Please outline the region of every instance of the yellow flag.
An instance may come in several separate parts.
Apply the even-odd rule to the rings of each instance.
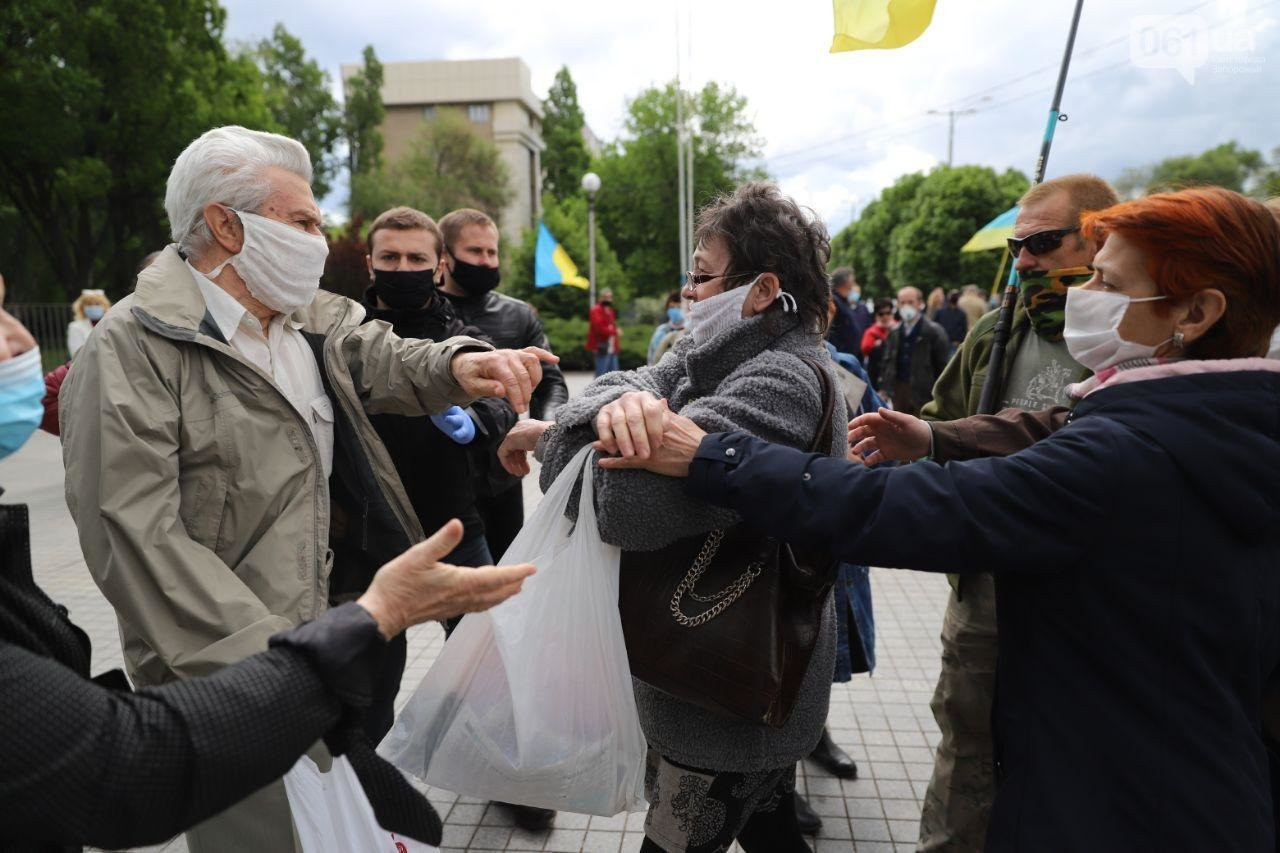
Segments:
[[[902,47],[918,38],[931,23],[936,0],[833,0],[835,33],[830,52],[836,52],[866,49],[890,49]]]

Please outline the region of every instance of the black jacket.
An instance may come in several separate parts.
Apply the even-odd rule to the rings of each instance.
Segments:
[[[896,382],[900,379],[906,379],[917,406],[921,406],[932,398],[933,387],[949,360],[950,342],[943,328],[926,317],[920,316],[909,342],[909,376],[899,377],[900,357],[907,335],[906,324],[901,324],[891,331],[882,348],[878,389],[892,397]]]
[[[836,309],[836,315],[827,333],[827,340],[833,344],[839,352],[850,354],[861,360],[861,343],[863,335],[874,319],[864,305],[853,306],[837,295],[834,298]]]
[[[704,439],[687,481],[692,494],[739,511],[747,523],[795,542],[830,548],[849,562],[937,571],[996,571],[999,657],[993,717],[999,785],[987,837],[987,850],[1193,851],[1275,849],[1267,759],[1260,733],[1260,698],[1280,659],[1280,448],[1280,375],[1270,371],[1241,370],[1131,382],[1098,390],[1081,401],[1067,426],[1014,456],[947,464],[921,463],[884,471],[768,445],[740,434],[715,434]]]
[[[459,518],[465,525],[464,541],[484,534],[483,526],[475,505],[476,495],[474,479],[478,459],[491,454],[517,420],[516,412],[505,399],[489,397],[476,400],[466,409],[476,426],[476,436],[469,445],[460,445],[444,434],[425,416],[414,417],[391,414],[371,415],[370,420],[387,449],[425,532],[429,535],[452,518]],[[390,323],[397,336],[441,341],[456,335],[464,335],[491,342],[482,330],[462,322],[442,293],[437,293],[426,307],[415,310],[379,309],[372,287],[365,294],[366,321],[381,320]]]
[[[934,322],[943,328],[947,335],[950,342],[957,345],[963,342],[968,332],[968,315],[960,309],[949,304],[938,309],[934,316]]]
[[[32,578],[26,506],[4,505],[0,507],[0,728],[6,735],[0,754],[0,849],[7,851],[67,851],[90,845],[112,848],[158,843],[218,813],[287,771],[317,738],[349,734],[343,711],[369,705],[373,677],[386,650],[371,616],[353,603],[271,639],[272,647],[208,677],[132,692],[117,669],[91,680],[89,638],[36,585]],[[424,799],[414,802],[394,783],[399,774],[388,766],[366,773],[382,759],[346,741],[353,766],[378,810],[391,803],[422,830],[414,836],[439,843],[439,822]],[[347,751],[330,742],[335,754]]]
[[[445,294],[462,321],[481,330],[489,341],[499,348],[519,349],[530,345],[551,350],[541,323],[531,306],[523,301],[492,291],[479,297],[461,297]],[[569,392],[562,372],[557,365],[542,364],[543,378],[533,393],[529,409],[530,417],[538,419],[553,419],[555,411],[569,399]],[[478,454],[480,466],[477,486],[490,495],[497,495],[517,485],[521,480],[506,473],[496,458],[496,447],[487,453]]]

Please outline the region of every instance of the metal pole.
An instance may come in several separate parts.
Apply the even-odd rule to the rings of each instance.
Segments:
[[[981,392],[978,414],[993,414],[998,408],[997,395],[1002,391],[1004,383],[1004,358],[1019,292],[1020,281],[1015,264],[1010,269],[1009,276],[998,318],[993,333],[993,344],[988,365],[987,376]],[[1033,186],[1043,182],[1049,153],[1058,122],[1067,118],[1059,112],[1084,0],[1077,0],[1072,19],[1045,132],[1032,183]]]
[[[953,153],[954,139],[956,112],[955,110],[948,111],[949,121],[948,147],[947,164],[949,167],[953,165]]]
[[[689,127],[687,132],[686,145],[687,166],[685,172],[685,178],[687,185],[685,206],[686,212],[686,245],[690,255],[695,249],[694,236],[696,212],[694,188],[695,136],[693,129]],[[686,11],[685,47],[686,51],[686,68],[689,75],[690,91],[693,92],[692,67],[692,5]],[[691,126],[694,118],[692,105],[686,120]]]
[[[681,275],[690,262],[691,251],[687,241],[688,227],[688,212],[686,208],[685,180],[684,133],[683,103],[681,75],[680,26],[679,12],[677,8],[675,25],[676,37],[676,74],[675,89],[676,105],[675,131],[677,170],[677,185],[676,190],[678,214],[678,247],[679,259],[676,272]]]
[[[588,228],[589,258],[588,262],[589,294],[590,303],[593,307],[596,303],[595,234],[594,203],[594,193],[588,195]]]

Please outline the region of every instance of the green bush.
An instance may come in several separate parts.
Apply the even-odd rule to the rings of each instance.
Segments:
[[[588,323],[585,317],[562,318],[543,315],[542,320],[552,351],[561,358],[560,367],[564,370],[594,370],[594,355],[585,348],[588,329]],[[646,365],[648,343],[653,331],[653,325],[623,323],[619,361],[621,369],[634,369]]]

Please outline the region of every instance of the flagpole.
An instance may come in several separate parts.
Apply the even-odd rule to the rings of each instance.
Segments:
[[[678,240],[679,261],[677,268],[677,275],[682,276],[687,267],[691,253],[687,241],[689,214],[687,210],[685,187],[686,180],[685,171],[683,103],[681,74],[680,17],[678,7],[675,14],[676,52],[676,74],[675,97],[676,124],[675,128],[677,172]]]
[[[1004,383],[1004,358],[1020,287],[1020,281],[1016,267],[1011,267],[1000,310],[993,334],[993,342],[986,379],[981,392],[978,414],[993,414],[998,408],[997,397]],[[1049,155],[1057,124],[1067,118],[1059,112],[1084,0],[1077,0],[1075,7],[1044,135],[1032,182],[1033,186],[1043,182]]]

